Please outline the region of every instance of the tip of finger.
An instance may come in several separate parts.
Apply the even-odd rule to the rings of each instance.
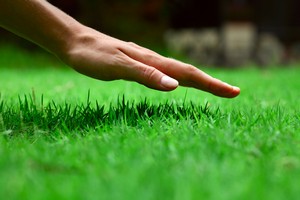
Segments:
[[[240,88],[235,86],[234,87],[233,85],[232,90],[230,97],[233,97],[231,98],[238,96],[240,93]]]
[[[231,87],[233,88],[233,91],[241,93],[240,92],[240,88],[235,86]]]

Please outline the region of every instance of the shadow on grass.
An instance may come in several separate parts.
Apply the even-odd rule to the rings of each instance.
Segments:
[[[198,122],[203,116],[208,117],[213,117],[218,114],[218,109],[212,113],[209,108],[208,104],[203,105],[205,106],[196,105],[191,102],[179,105],[175,103],[166,102],[156,105],[152,104],[146,99],[139,102],[131,101],[127,101],[124,96],[118,99],[117,104],[110,104],[110,106],[104,106],[96,102],[92,105],[88,97],[86,103],[79,105],[74,105],[66,102],[62,105],[57,105],[54,101],[44,106],[43,95],[38,103],[37,103],[35,96],[30,95],[30,96],[19,97],[18,104],[14,106],[9,104],[0,97],[0,132],[1,132],[7,135],[17,135],[21,133],[29,134],[33,134],[37,131],[48,133],[58,130],[61,130],[65,132],[72,131],[83,131],[93,129],[122,125],[134,127],[139,126],[142,122],[146,122],[150,127],[153,122],[158,120],[161,122],[167,123],[171,120],[192,120]]]

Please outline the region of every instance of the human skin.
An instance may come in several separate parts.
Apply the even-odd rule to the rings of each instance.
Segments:
[[[232,98],[237,96],[240,92],[239,88],[228,84],[210,76],[194,66],[169,58],[160,55],[146,48],[140,46],[131,42],[126,42],[109,36],[86,26],[80,23],[65,13],[44,0],[0,0],[0,26],[20,36],[37,44],[55,55],[64,62],[82,74],[101,80],[109,81],[121,79],[138,82],[150,88],[162,91],[171,91],[175,89],[180,85],[194,88],[209,92],[220,97]]]

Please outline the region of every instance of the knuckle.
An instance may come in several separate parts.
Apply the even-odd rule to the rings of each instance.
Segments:
[[[163,61],[161,62],[162,64],[165,68],[169,68],[176,65],[174,65],[175,61],[175,60],[171,58],[167,58],[163,59],[160,59]]]
[[[142,56],[148,60],[152,63],[154,61],[158,59],[158,57],[154,54],[150,52],[144,51],[143,53],[142,51]]]
[[[146,67],[148,68],[143,68],[143,72],[144,76],[145,77],[149,80],[153,80],[153,78],[154,78],[156,73],[156,69],[151,67]]]
[[[198,71],[198,69],[192,65],[188,64],[186,64],[187,71],[192,74],[193,74]]]
[[[128,45],[136,47],[137,46],[139,46],[135,43],[130,41],[131,42],[127,42]]]
[[[206,85],[206,90],[210,91],[214,91],[215,89],[214,85],[212,81],[208,81]]]
[[[186,66],[189,77],[190,78],[195,77],[193,76],[199,75],[199,69],[193,66],[194,65],[187,64],[187,66]]]
[[[194,81],[195,79],[199,74],[199,72],[197,68],[192,65],[188,64],[183,64],[185,65],[181,65],[183,66],[181,76],[183,80],[188,81]]]
[[[128,64],[128,59],[125,58],[125,56],[119,53],[117,53],[112,57],[114,58],[113,61],[112,65],[116,66],[120,65],[124,65]]]
[[[121,52],[116,52],[116,54],[115,52],[111,63],[109,64],[115,67],[123,66],[128,67],[133,65],[133,63],[129,57],[128,57]]]

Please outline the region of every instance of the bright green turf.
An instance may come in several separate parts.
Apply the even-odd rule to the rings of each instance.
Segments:
[[[203,92],[192,89],[180,88],[172,93],[163,93],[151,90],[137,84],[122,81],[104,82],[93,80],[78,74],[68,68],[50,68],[59,64],[41,55],[28,55],[9,47],[0,49],[0,194],[1,199],[152,199],[218,199],[298,199],[300,192],[299,186],[300,174],[300,103],[299,94],[300,82],[299,78],[300,68],[265,70],[250,69],[238,70],[218,70],[206,69],[210,74],[241,87],[242,93],[238,98],[229,100],[219,98]],[[96,115],[102,106],[104,115]],[[88,95],[90,104],[87,103]],[[154,112],[151,116],[150,109]]]

